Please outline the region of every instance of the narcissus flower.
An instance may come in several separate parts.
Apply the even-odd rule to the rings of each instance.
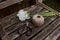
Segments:
[[[26,11],[24,11],[23,9],[19,11],[17,15],[19,19],[19,20],[24,21],[25,21],[25,20],[30,18],[29,15],[30,14]]]

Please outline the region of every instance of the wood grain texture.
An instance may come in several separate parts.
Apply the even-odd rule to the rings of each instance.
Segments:
[[[33,37],[38,33],[40,33],[38,32],[43,30],[41,29],[43,29],[53,21],[57,18],[55,17],[49,17],[45,19],[45,23],[40,27],[34,28],[33,27],[31,36],[26,36],[25,34],[22,36],[20,38],[20,36],[15,40],[23,40],[21,39],[27,40]]]
[[[4,28],[6,28],[14,24],[15,23],[19,22],[18,18],[17,18],[16,14],[17,13],[13,14],[4,18],[0,20],[0,25]]]
[[[55,40],[59,37],[57,36],[60,36],[60,25],[57,29],[44,39],[47,40]]]
[[[1,33],[4,33],[4,34],[2,34],[3,37],[4,35],[10,40],[37,40],[37,39],[40,40],[41,39],[41,40],[48,36],[51,32],[55,30],[55,28],[57,28],[58,25],[60,24],[60,18],[57,17],[57,16],[47,17],[45,18],[45,21],[44,24],[41,27],[36,27],[36,28],[34,28],[32,27],[32,34],[30,36],[26,36],[26,31],[24,33],[22,33],[23,35],[21,36],[21,34],[18,33],[19,30],[23,29],[21,27],[22,27],[23,23],[20,22],[19,19],[17,18],[17,16],[16,16],[17,12],[13,14],[10,15],[4,18],[0,19],[0,25],[2,29],[1,30],[3,31]],[[42,10],[43,8],[40,10],[40,7],[38,8],[36,7],[36,9],[34,8],[33,13],[35,13],[35,12],[37,13]],[[33,9],[33,7],[31,9]],[[44,8],[45,10],[46,8]],[[5,35],[5,33],[7,34]],[[28,9],[27,9],[28,10]],[[31,10],[30,10],[31,11]],[[32,25],[33,26],[33,25]],[[25,27],[25,26],[24,26]],[[6,35],[7,35],[7,36]],[[16,38],[16,39],[15,39]]]
[[[14,4],[20,2],[24,0],[7,0],[5,1],[0,3],[0,9],[1,9]]]
[[[43,31],[34,37],[32,40],[42,40],[46,37],[57,28],[60,23],[60,18],[59,18],[56,20],[50,25],[45,29],[43,30],[45,31]]]

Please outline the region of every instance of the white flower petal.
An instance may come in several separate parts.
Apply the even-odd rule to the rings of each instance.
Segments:
[[[24,21],[25,21],[25,20],[30,18],[28,14],[27,15],[27,11],[24,11],[23,9],[19,11],[17,15],[19,18],[19,20]]]

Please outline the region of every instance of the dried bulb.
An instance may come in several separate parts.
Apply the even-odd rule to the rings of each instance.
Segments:
[[[38,14],[37,14],[32,17],[32,21],[35,26],[39,26],[43,25],[44,21],[44,17]]]

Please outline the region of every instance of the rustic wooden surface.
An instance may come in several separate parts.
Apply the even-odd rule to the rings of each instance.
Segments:
[[[16,15],[17,13],[18,12],[14,13],[2,19],[0,19],[0,26],[1,30],[0,28],[1,33],[0,36],[3,38],[3,37],[7,39],[3,39],[4,40],[43,40],[49,36],[53,31],[55,31],[56,28],[57,30],[60,24],[60,18],[56,16],[49,17],[45,17],[45,21],[43,25],[40,27],[33,27],[33,24],[31,22],[32,26],[31,24],[32,28],[31,26],[32,30],[32,34],[30,36],[26,36],[26,34],[27,30],[25,30],[21,35],[18,31],[26,27],[22,26],[25,24],[19,20]],[[34,11],[32,9],[33,13],[36,13],[43,9],[46,9],[46,7],[40,7],[39,5],[38,9],[35,9],[34,7],[31,8],[34,8]],[[29,12],[30,10],[29,8],[29,10],[27,9]],[[37,5],[36,7],[37,8]],[[38,11],[37,12],[37,10],[38,10]],[[4,34],[3,35],[3,33],[4,33]],[[1,36],[1,35],[2,35],[3,36]]]
[[[2,5],[0,5],[0,6],[3,6],[4,8],[2,8],[0,9],[0,19],[1,19],[7,16],[13,14],[14,12],[18,12],[21,9],[28,7],[35,4],[35,1],[32,0],[24,0],[22,2],[18,2],[13,4],[9,6],[7,6],[7,4],[9,4],[9,2],[11,2],[11,1],[7,2],[7,4],[6,3]],[[9,0],[4,1],[5,2]],[[13,2],[14,0],[12,0]],[[7,6],[6,8],[5,6]],[[18,0],[17,1],[18,1]],[[20,0],[19,0],[20,1]],[[32,1],[32,2],[31,1]],[[6,5],[5,4],[6,4]],[[4,5],[4,6],[3,6]]]
[[[16,3],[23,1],[24,0],[7,0],[0,3],[0,9],[2,9],[8,6],[10,6]]]
[[[42,40],[46,37],[57,28],[60,23],[59,20],[60,22],[60,18],[56,20],[54,21],[56,22],[54,22],[45,29],[43,30],[45,31],[40,32],[42,33],[36,34],[38,35],[31,40]]]
[[[60,36],[60,24],[59,27],[47,37],[45,40],[55,40],[59,37],[57,36]]]
[[[26,40],[30,39],[36,35],[40,32],[48,25],[57,17],[53,18],[55,17],[49,17],[51,18],[47,18],[45,19],[45,23],[40,27],[34,28],[32,29],[33,31],[31,35],[30,37],[29,35],[29,37],[24,34],[20,39],[20,37],[15,40],[22,40],[22,39]]]

